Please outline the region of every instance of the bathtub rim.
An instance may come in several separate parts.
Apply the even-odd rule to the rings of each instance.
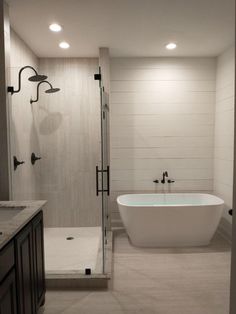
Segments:
[[[188,193],[182,192],[184,193],[143,193],[125,194],[119,195],[116,199],[118,205],[129,207],[138,207],[136,208],[149,207],[151,208],[156,207],[174,207],[172,208],[179,207],[187,207],[192,206],[190,207],[210,206],[216,206],[223,205],[225,204],[224,200],[217,196],[213,194],[205,193]],[[138,196],[147,195],[182,195],[180,194],[189,195],[195,195],[210,196],[215,198],[216,202],[215,202],[211,204],[194,204],[190,203],[186,204],[173,204],[149,205],[150,204],[135,205],[124,203],[120,201],[120,198],[125,196],[129,196],[140,195]]]

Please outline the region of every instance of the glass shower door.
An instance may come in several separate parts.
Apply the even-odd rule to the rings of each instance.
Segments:
[[[110,228],[110,220],[108,208],[108,203],[110,192],[110,167],[109,163],[110,159],[109,148],[109,101],[108,94],[105,90],[102,83],[101,74],[95,75],[95,79],[99,80],[100,94],[100,103],[101,125],[101,161],[100,170],[97,165],[96,170],[96,181],[97,197],[101,192],[102,196],[102,240],[103,262],[103,273],[106,273],[106,249],[108,242],[108,231]]]
[[[102,198],[104,214],[104,218],[105,238],[107,235],[107,233],[110,227],[109,224],[110,219],[109,215],[108,206],[108,201],[110,193],[110,170],[109,137],[109,113],[108,94],[102,88],[102,112],[101,119],[102,141],[102,159],[103,179],[102,177],[103,185],[103,189]]]

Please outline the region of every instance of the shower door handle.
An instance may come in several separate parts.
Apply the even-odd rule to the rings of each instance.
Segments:
[[[110,166],[107,166],[107,172],[108,170],[107,174],[108,178],[107,176],[108,180],[107,178],[108,190],[108,197],[110,194]]]
[[[100,191],[101,192],[107,192],[108,195],[110,195],[110,168],[108,165],[106,170],[100,170],[99,171],[98,166],[96,166],[96,194],[98,197]],[[99,189],[99,173],[102,173],[102,176],[105,171],[107,175],[107,189]]]
[[[99,171],[98,166],[96,166],[96,195],[98,196],[100,191],[101,192],[103,191],[99,189],[99,173],[103,171],[101,170],[100,169]]]
[[[110,168],[111,167],[107,166],[107,171],[106,169],[107,175],[107,190],[106,190],[108,197],[110,194]]]

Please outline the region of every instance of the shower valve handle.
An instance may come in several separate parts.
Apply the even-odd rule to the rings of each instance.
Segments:
[[[32,152],[31,157],[31,161],[32,165],[34,165],[36,161],[41,159],[41,157],[37,157],[34,152],[33,154]]]
[[[176,181],[172,180],[169,179],[167,182],[170,183],[174,183]]]
[[[13,158],[14,168],[14,170],[16,170],[18,166],[23,164],[26,162],[24,161],[18,161],[17,157],[15,155]]]
[[[154,183],[159,183],[159,179],[158,181],[157,179],[152,182]]]

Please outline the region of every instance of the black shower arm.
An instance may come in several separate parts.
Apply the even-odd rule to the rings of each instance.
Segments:
[[[38,75],[37,71],[31,66],[25,66],[21,68],[18,75],[18,89],[16,90],[15,91],[13,87],[11,91],[12,94],[20,92],[21,88],[21,77],[23,70],[28,69],[26,68],[31,69],[32,69],[36,75]]]
[[[38,83],[37,88],[37,95],[35,100],[31,99],[30,102],[31,104],[35,102],[38,102],[39,98],[39,88],[41,84],[46,83],[49,85],[52,90],[53,87],[50,82],[46,81],[42,81]]]

